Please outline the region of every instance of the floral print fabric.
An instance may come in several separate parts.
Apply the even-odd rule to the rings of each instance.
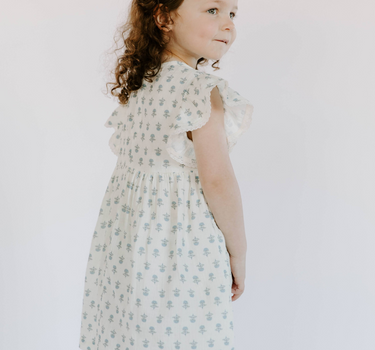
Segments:
[[[247,100],[228,87],[227,81],[208,73],[197,71],[183,62],[170,61],[162,64],[162,68],[152,83],[145,81],[138,91],[132,92],[129,101],[125,106],[119,105],[105,123],[106,127],[114,128],[114,132],[109,141],[110,148],[117,157],[117,163],[107,186],[92,239],[85,276],[79,345],[82,350],[176,349],[181,350],[234,350],[234,328],[231,295],[232,275],[224,235],[217,225],[203,193],[197,169],[193,143],[186,135],[186,131],[197,129],[205,124],[210,116],[210,93],[213,87],[218,86],[225,107],[225,126],[229,153],[241,135],[249,128],[253,107]]]

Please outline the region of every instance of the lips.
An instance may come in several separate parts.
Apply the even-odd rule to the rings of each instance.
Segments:
[[[228,43],[228,40],[215,40],[221,42],[222,42],[226,44]]]

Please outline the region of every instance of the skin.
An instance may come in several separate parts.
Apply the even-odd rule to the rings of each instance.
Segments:
[[[229,254],[233,280],[232,289],[232,301],[237,300],[244,291],[245,285],[247,245],[244,224],[241,194],[229,156],[224,123],[224,107],[218,87],[214,87],[211,93],[211,115],[207,123],[200,128],[186,134],[193,141],[199,176],[204,194],[218,226],[224,235]],[[158,26],[169,39],[167,50],[163,56],[163,61],[178,60],[186,63],[195,69],[199,58],[204,57],[211,60],[220,60],[229,49],[236,37],[234,18],[237,12],[238,0],[223,0],[218,2],[211,0],[185,0],[177,11],[169,13],[174,23],[165,23],[158,12],[155,17],[155,21]],[[217,41],[227,39],[227,44]]]
[[[212,60],[218,60],[225,54],[236,39],[236,31],[234,21],[237,10],[238,2],[234,0],[224,0],[219,3],[214,1],[200,0],[185,0],[178,9],[170,14],[174,24],[168,24],[163,30],[169,37],[169,43],[167,49],[195,69],[198,59],[202,57]],[[226,44],[220,41],[225,39],[230,41]],[[171,58],[176,60],[176,57]]]

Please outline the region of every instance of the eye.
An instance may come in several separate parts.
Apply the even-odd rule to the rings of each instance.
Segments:
[[[217,8],[212,8],[208,10],[207,11],[207,12],[213,10],[217,10]]]
[[[233,16],[232,19],[233,19],[237,16],[236,13],[232,12],[230,13],[234,15]]]
[[[233,19],[237,16],[236,13],[232,12],[230,13],[234,15],[231,17]],[[206,11],[208,12],[212,10],[217,11],[215,10],[219,10],[216,8],[212,8]]]

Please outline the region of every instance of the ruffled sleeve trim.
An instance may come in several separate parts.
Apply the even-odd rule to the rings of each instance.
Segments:
[[[203,72],[195,73],[195,77],[182,94],[182,103],[179,112],[173,125],[167,143],[166,148],[171,158],[184,165],[193,168],[197,168],[193,141],[188,138],[186,132],[197,129],[205,125],[209,120],[211,113],[211,91],[217,85],[223,101],[225,128],[227,139],[228,152],[230,153],[240,137],[245,131],[249,129],[251,123],[253,108],[249,101],[230,88],[226,80],[211,74]]]
[[[225,81],[224,88],[220,91],[223,99],[224,105],[225,115],[224,113],[225,128],[227,137],[228,151],[230,153],[243,133],[248,130],[251,124],[253,111],[254,107],[247,99],[242,96],[236,91],[229,87],[227,81]]]
[[[120,112],[121,112],[122,105],[119,105],[113,112],[109,118],[106,121],[104,125],[105,127],[114,129],[114,133],[112,135],[109,140],[109,144],[110,148],[114,154],[118,156],[120,155],[122,150],[121,147],[120,143],[121,137],[121,132],[123,124],[123,121],[119,118],[121,118]]]

